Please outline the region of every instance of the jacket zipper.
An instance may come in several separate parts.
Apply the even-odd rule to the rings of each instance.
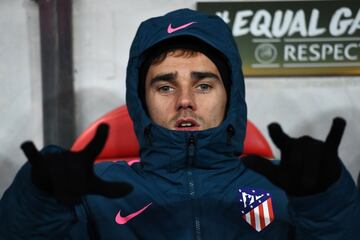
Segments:
[[[191,198],[193,202],[194,224],[195,222],[195,239],[197,240],[201,240],[201,236],[200,219],[198,215],[198,211],[197,200],[195,196],[195,189],[192,166],[193,168],[193,166],[195,155],[195,151],[196,143],[194,135],[191,135],[188,140],[188,164],[187,173],[188,177],[189,193]]]

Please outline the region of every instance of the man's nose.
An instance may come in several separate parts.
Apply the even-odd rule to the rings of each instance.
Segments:
[[[193,94],[191,90],[185,89],[184,91],[184,89],[179,92],[179,93],[177,101],[177,107],[176,105],[177,110],[181,110],[190,109],[194,111],[196,110],[196,105],[194,97],[194,92]]]

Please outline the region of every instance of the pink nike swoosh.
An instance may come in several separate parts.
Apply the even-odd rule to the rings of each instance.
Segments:
[[[115,222],[118,224],[126,224],[128,221],[142,213],[147,208],[153,203],[150,203],[141,209],[133,213],[128,215],[129,216],[124,216],[124,217],[120,215],[121,210],[118,212],[115,218]]]
[[[171,22],[169,25],[167,29],[167,32],[170,34],[177,31],[185,28],[197,22],[190,22],[188,23],[175,28],[172,27]]]

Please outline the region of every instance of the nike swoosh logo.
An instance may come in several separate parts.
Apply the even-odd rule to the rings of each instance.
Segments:
[[[179,30],[186,28],[191,25],[197,22],[190,22],[188,23],[175,28],[172,27],[171,23],[168,25],[167,32],[170,34]]]
[[[149,207],[152,203],[150,203],[141,209],[133,213],[123,217],[122,215],[121,217],[121,211],[120,209],[115,218],[115,222],[118,224],[123,225],[121,224],[126,224],[127,222],[140,214]]]

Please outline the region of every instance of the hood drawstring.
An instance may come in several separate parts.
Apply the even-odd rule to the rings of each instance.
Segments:
[[[229,126],[228,124],[227,131],[227,145],[231,145],[232,144],[231,141],[233,136],[235,135],[235,131],[234,127],[230,124]]]
[[[152,139],[150,125],[146,127],[145,127],[144,131],[144,135],[146,140],[146,143],[150,146],[152,146]]]

